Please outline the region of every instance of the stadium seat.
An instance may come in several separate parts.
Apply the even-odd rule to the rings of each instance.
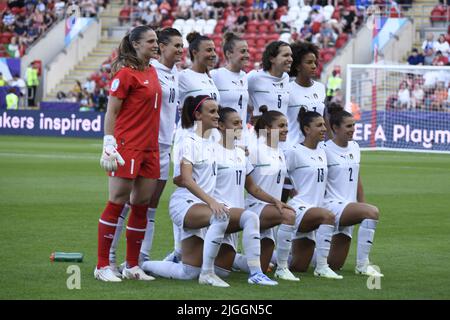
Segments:
[[[248,23],[250,24],[247,25],[247,29],[246,31],[250,33],[257,33],[258,31],[258,29],[256,25]]]

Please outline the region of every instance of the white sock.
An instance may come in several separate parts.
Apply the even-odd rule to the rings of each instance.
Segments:
[[[369,254],[373,243],[374,235],[376,227],[378,220],[366,219],[361,222],[360,227],[358,232],[357,255],[357,265],[361,267],[369,264]]]
[[[332,236],[335,228],[335,225],[321,224],[317,230],[316,235],[316,249],[317,253],[316,258],[316,268],[320,268],[327,267],[328,265],[327,261],[330,249]]]
[[[278,229],[277,235],[276,250],[277,268],[288,268],[288,257],[292,247],[292,238],[295,230],[295,226],[293,225],[281,224]]]
[[[153,241],[154,233],[155,220],[156,208],[148,208],[147,215],[147,223],[144,240],[142,242],[140,250],[140,256],[148,258],[150,255],[150,249],[151,251]]]
[[[147,272],[149,272],[157,276],[172,279],[187,280],[196,279],[200,273],[200,268],[188,265],[181,263],[176,263],[168,261],[147,261],[142,264],[142,269]]]
[[[109,256],[110,264],[116,264],[116,252],[120,238],[124,228],[125,221],[130,211],[130,206],[127,202],[123,208],[117,222],[117,227],[116,227],[112,243],[111,244]]]
[[[315,248],[314,251],[311,261],[311,266],[315,268],[317,264],[317,251]]]
[[[260,258],[261,251],[260,236],[259,230],[260,228],[259,217],[254,212],[246,210],[242,214],[240,220],[240,226],[243,230],[242,237],[242,242],[249,270],[251,275],[257,273],[262,273]]]
[[[225,232],[229,223],[229,218],[225,219],[227,220],[218,219],[214,213],[211,217],[210,224],[207,231],[204,239],[203,258],[202,268],[202,273],[214,273],[214,262],[219,250],[224,237]]]
[[[181,257],[182,251],[181,247],[182,249],[181,233],[180,228],[175,224],[173,224],[173,228],[174,244],[174,252],[180,257]]]
[[[233,263],[233,267],[234,269],[238,269],[244,272],[250,273],[250,270],[248,266],[247,259],[243,254],[237,253],[236,254]]]

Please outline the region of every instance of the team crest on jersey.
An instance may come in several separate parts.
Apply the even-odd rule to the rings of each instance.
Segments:
[[[214,85],[213,81],[211,79],[207,80],[209,81],[210,85]]]
[[[142,83],[145,85],[149,84],[149,82],[150,81],[146,80]]]
[[[170,76],[172,77],[168,76],[165,76],[166,79],[172,81],[172,82],[175,81],[175,76]]]
[[[323,160],[319,155],[318,157],[319,161],[323,162]]]
[[[353,155],[351,154],[349,154],[350,159],[353,160]]]
[[[111,91],[115,92],[118,88],[120,84],[120,79],[114,79],[114,80],[111,85]]]
[[[318,99],[318,95],[315,93],[314,92],[313,97],[316,99]]]
[[[244,85],[243,80],[238,80],[240,81],[233,81],[231,82],[237,86],[241,86],[242,87]]]
[[[273,83],[273,85],[276,89],[277,88],[283,89],[284,85],[283,86],[283,82],[279,83]]]

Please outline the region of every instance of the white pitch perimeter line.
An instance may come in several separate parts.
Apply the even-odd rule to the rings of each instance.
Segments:
[[[0,152],[0,157],[22,157],[37,158],[66,159],[95,159],[98,157],[93,155],[89,154],[67,155],[59,154],[50,154],[28,153],[16,153]]]

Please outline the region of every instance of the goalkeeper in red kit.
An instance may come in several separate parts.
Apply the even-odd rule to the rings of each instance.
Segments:
[[[149,63],[150,58],[156,58],[158,53],[158,46],[156,33],[148,26],[138,26],[123,38],[119,46],[118,55],[112,66],[112,79],[109,98],[105,120],[103,153],[100,160],[101,165],[109,174],[109,198],[106,207],[101,215],[98,226],[98,261],[94,273],[95,278],[103,281],[120,282],[122,278],[142,280],[153,280],[154,278],[145,274],[143,270],[138,266],[138,258],[141,245],[146,230],[148,205],[160,174],[160,168],[158,138],[161,102],[161,88],[156,71]],[[127,244],[126,255],[126,265],[121,275],[109,265],[109,252],[119,216],[125,204],[129,199],[131,204],[131,212],[126,231]]]

